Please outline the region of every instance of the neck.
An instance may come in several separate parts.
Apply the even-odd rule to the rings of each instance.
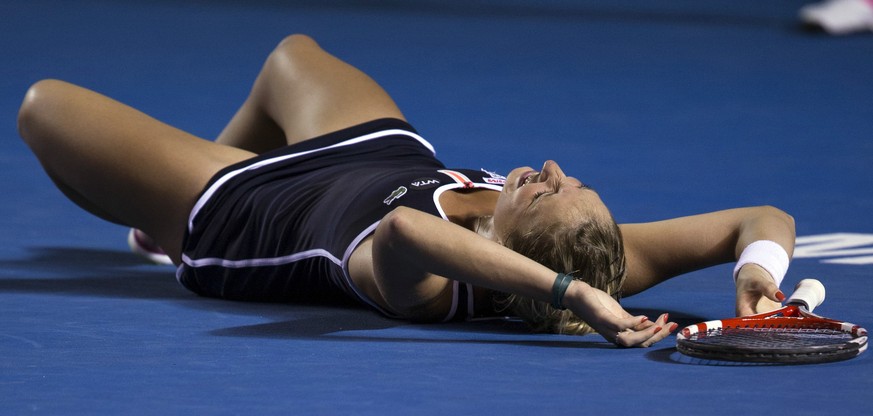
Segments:
[[[479,235],[487,239],[491,240],[496,241],[493,231],[493,216],[491,215],[478,217],[475,221],[473,231]]]
[[[445,192],[440,198],[440,203],[449,220],[453,223],[460,225],[486,238],[492,239],[492,217],[499,193],[488,190],[475,190],[473,191],[455,191]]]

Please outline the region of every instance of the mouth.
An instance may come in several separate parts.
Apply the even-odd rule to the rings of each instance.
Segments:
[[[533,170],[531,170],[521,175],[518,181],[517,185],[517,189],[522,187],[533,181],[533,177],[538,174],[538,172]]]

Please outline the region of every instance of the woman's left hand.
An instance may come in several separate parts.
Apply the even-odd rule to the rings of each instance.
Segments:
[[[747,264],[741,268],[737,276],[736,287],[736,312],[737,316],[744,316],[757,314],[771,311],[781,307],[785,296],[776,285],[773,279],[766,270],[755,264]]]
[[[623,309],[618,302],[606,293],[580,281],[574,281],[564,298],[566,306],[598,332],[604,338],[618,345],[626,347],[648,347],[668,336],[678,325],[672,322],[668,322],[668,314],[663,314],[654,322],[643,316],[633,316]]]

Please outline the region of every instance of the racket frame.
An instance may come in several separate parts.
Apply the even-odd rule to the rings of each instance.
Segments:
[[[867,347],[867,330],[852,323],[838,321],[820,316],[808,311],[804,304],[788,304],[777,310],[750,316],[703,322],[687,326],[677,333],[677,349],[684,354],[699,358],[730,361],[804,363],[837,361],[852,358],[865,351]],[[720,329],[736,329],[765,331],[771,329],[778,330],[787,328],[824,329],[837,331],[851,335],[853,339],[844,343],[825,346],[790,348],[747,348],[699,343],[690,339],[700,333],[707,334]]]

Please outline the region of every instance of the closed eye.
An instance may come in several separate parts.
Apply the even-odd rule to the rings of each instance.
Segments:
[[[540,200],[542,196],[545,196],[549,194],[556,194],[566,185],[564,181],[562,181],[558,183],[557,182],[555,191],[539,191],[535,193],[529,205],[529,208],[533,207]],[[580,182],[578,189],[589,190],[593,191],[595,190],[588,185]]]
[[[540,197],[541,197],[548,194],[557,194],[561,189],[564,184],[562,183],[564,182],[558,182],[555,187],[556,188],[552,191],[539,191],[535,193],[533,198],[529,206],[532,206],[539,201]]]
[[[552,192],[544,191],[540,191],[535,193],[528,207],[529,208],[533,207],[540,199],[543,196]]]

